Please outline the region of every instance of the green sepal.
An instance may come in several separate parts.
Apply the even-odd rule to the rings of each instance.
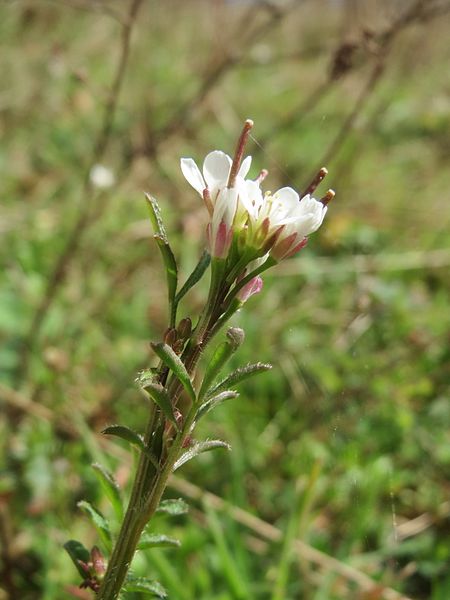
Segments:
[[[118,521],[121,521],[123,517],[123,502],[119,485],[111,472],[106,469],[99,463],[94,463],[92,466],[99,481],[103,491],[110,501],[112,505]]]
[[[190,377],[184,365],[179,357],[170,346],[162,342],[158,343],[151,343],[151,346],[155,353],[174,374],[181,383],[193,402],[195,402],[196,397]]]
[[[83,568],[80,563],[80,561],[87,564],[91,559],[90,553],[86,547],[80,542],[76,540],[69,540],[63,546],[69,555],[78,572],[84,580],[87,576],[86,572]]]
[[[253,376],[271,369],[273,365],[258,362],[258,363],[249,364],[243,367],[238,368],[217,384],[208,390],[206,398],[209,398],[221,391],[229,387],[232,387]]]
[[[167,499],[162,501],[159,505],[156,512],[159,513],[163,513],[167,514],[171,516],[176,516],[180,515],[185,514],[189,511],[189,505],[181,498],[176,499]]]
[[[229,399],[233,399],[239,396],[239,393],[233,390],[226,390],[219,393],[209,398],[201,405],[196,414],[196,419],[197,421],[202,417],[208,412],[223,402]]]
[[[93,524],[97,530],[100,537],[106,548],[109,550],[111,549],[111,545],[112,539],[110,528],[108,522],[103,515],[88,502],[83,500],[78,502],[77,506],[86,513],[91,520]]]
[[[143,534],[141,537],[137,547],[139,551],[140,550],[156,547],[179,547],[182,543],[178,540],[162,534]]]
[[[174,304],[178,279],[178,271],[175,257],[171,249],[163,223],[159,206],[155,198],[145,193],[148,203],[150,218],[155,233],[154,238],[158,246],[162,256],[166,271],[166,275],[168,287],[168,293],[169,303],[172,308]]]
[[[146,592],[150,593],[155,596],[163,599],[167,598],[167,592],[159,582],[142,577],[138,577],[128,576],[124,588],[126,592]]]
[[[173,472],[179,468],[184,464],[197,456],[202,453],[213,450],[219,448],[223,448],[231,451],[231,446],[227,442],[220,440],[208,440],[201,442],[195,442],[187,451],[182,454],[178,460],[174,463]]]
[[[178,293],[175,298],[175,302],[177,305],[180,301],[186,294],[202,277],[209,265],[211,261],[211,257],[209,253],[205,250],[204,250],[197,264],[192,272]]]
[[[165,416],[176,428],[178,431],[178,425],[176,420],[171,402],[170,397],[167,391],[161,384],[149,381],[147,381],[142,387],[161,410]]]

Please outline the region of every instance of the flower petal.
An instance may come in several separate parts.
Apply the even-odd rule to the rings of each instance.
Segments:
[[[247,156],[243,161],[238,172],[238,176],[242,177],[244,180],[249,171],[251,166],[252,158],[251,156]]]
[[[203,174],[205,180],[212,193],[216,188],[226,186],[232,163],[231,158],[222,151],[213,151],[206,156],[203,165]]]
[[[180,163],[181,168],[182,172],[186,179],[195,190],[202,196],[203,194],[203,190],[206,188],[206,184],[200,171],[196,164],[192,158],[181,158]]]
[[[279,203],[282,204],[286,211],[286,212],[290,212],[296,209],[298,205],[299,201],[299,196],[297,192],[293,188],[289,187],[283,187],[273,194],[274,199]]]

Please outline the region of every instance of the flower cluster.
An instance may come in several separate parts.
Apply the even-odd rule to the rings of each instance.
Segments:
[[[273,193],[269,192],[263,193],[260,186],[268,172],[263,170],[255,180],[246,179],[251,166],[252,157],[248,156],[242,161],[244,146],[253,123],[249,120],[245,123],[233,160],[225,153],[217,150],[210,153],[204,159],[202,172],[192,158],[181,158],[181,170],[189,183],[203,198],[210,215],[210,221],[207,227],[207,239],[211,256],[216,259],[225,259],[242,267],[241,273],[247,273],[270,257],[274,263],[293,255],[306,245],[307,237],[321,226],[327,210],[327,204],[335,194],[331,189],[321,200],[317,200],[311,195],[327,173],[326,169],[322,168],[301,197],[292,187],[284,187]],[[259,282],[253,282],[253,286],[258,292],[261,287]]]

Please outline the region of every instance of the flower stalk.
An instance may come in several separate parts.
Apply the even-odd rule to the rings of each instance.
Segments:
[[[140,374],[138,382],[143,392],[149,397],[151,407],[144,437],[122,426],[106,429],[105,433],[118,435],[140,447],[140,456],[127,508],[106,567],[102,556],[95,562],[102,567],[95,570],[94,561],[88,562],[89,556],[98,557],[98,549],[90,553],[78,542],[72,541],[65,545],[80,573],[87,573],[81,585],[92,589],[99,600],[116,600],[127,586],[136,591],[149,591],[157,583],[130,580],[129,569],[142,535],[160,505],[169,477],[175,468],[205,450],[229,446],[220,440],[195,441],[193,437],[197,421],[224,399],[237,397],[237,391],[224,387],[229,380],[231,387],[241,380],[270,368],[259,363],[239,369],[217,384],[216,379],[228,359],[244,341],[244,331],[234,328],[228,329],[227,338],[214,352],[197,391],[194,381],[197,366],[206,348],[230,319],[252,296],[261,292],[263,285],[262,274],[282,260],[296,254],[306,243],[308,235],[320,227],[334,193],[331,189],[318,201],[311,196],[328,171],[321,169],[301,196],[291,188],[283,188],[274,193],[262,193],[260,186],[268,172],[263,168],[255,180],[246,179],[251,165],[251,157],[242,158],[254,122],[249,119],[245,122],[237,144],[233,160],[223,152],[215,151],[206,156],[202,172],[192,159],[181,158],[181,169],[187,180],[203,199],[210,217],[205,236],[210,256],[203,254],[198,265],[178,292],[178,267],[167,237],[156,200],[147,194],[155,239],[165,264],[168,291],[169,321],[162,342],[150,344],[159,359],[158,366]],[[177,311],[181,299],[202,277],[210,265],[210,282],[207,300],[194,327],[190,317],[185,317],[177,323]]]

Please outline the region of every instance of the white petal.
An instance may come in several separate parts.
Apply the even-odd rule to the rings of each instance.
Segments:
[[[245,179],[245,178],[249,171],[251,166],[252,158],[251,156],[247,156],[243,161],[238,172],[238,176],[239,176]]]
[[[203,172],[204,178],[208,186],[212,191],[216,188],[226,185],[232,164],[232,161],[230,157],[221,151],[213,151],[206,156],[203,165]]]
[[[231,227],[236,213],[238,198],[238,193],[235,188],[229,189],[224,187],[219,193],[214,209],[212,224],[213,231],[216,231],[221,221],[224,221],[227,227]]]
[[[206,187],[206,184],[200,171],[196,164],[192,158],[181,158],[180,163],[182,172],[186,179],[190,184],[202,197],[203,191]]]
[[[296,209],[298,205],[299,201],[299,196],[297,192],[293,189],[289,187],[284,187],[274,193],[274,197],[278,203],[282,204],[285,208],[286,212],[290,212]]]

